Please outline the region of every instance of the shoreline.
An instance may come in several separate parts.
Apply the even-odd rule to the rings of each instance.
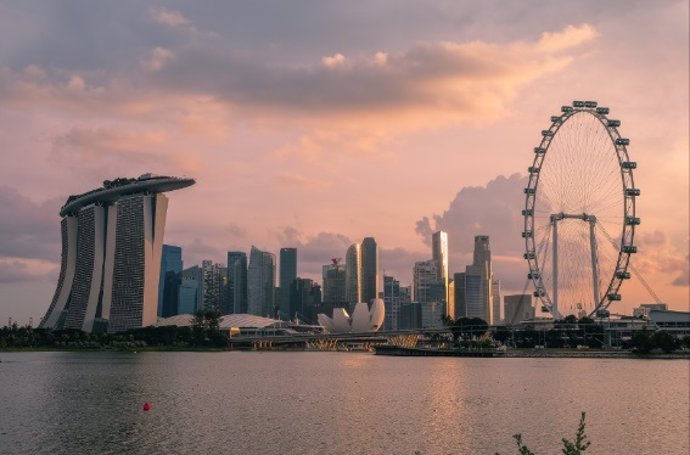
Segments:
[[[637,359],[660,360],[690,360],[690,352],[660,353],[637,354],[630,351],[608,350],[594,351],[596,350],[582,351],[559,349],[539,349],[511,350],[503,352],[499,351],[474,351],[442,350],[423,348],[418,348],[398,350],[392,347],[385,349],[399,351],[395,353],[378,353],[356,350],[346,351],[328,350],[320,351],[297,349],[281,349],[261,350],[196,347],[152,347],[148,346],[134,349],[90,348],[75,348],[71,349],[62,347],[58,348],[0,348],[0,355],[5,353],[42,352],[111,352],[136,354],[146,352],[196,352],[209,353],[242,352],[323,352],[368,353],[372,355],[379,355],[403,357],[453,357],[510,358],[543,358],[547,359],[560,358],[578,359],[582,358],[597,359]]]

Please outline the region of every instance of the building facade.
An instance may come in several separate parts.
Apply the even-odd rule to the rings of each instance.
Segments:
[[[507,325],[514,325],[518,324],[522,321],[529,320],[533,320],[535,317],[535,310],[532,304],[532,296],[528,294],[518,294],[516,295],[506,295],[504,298],[504,323]]]
[[[346,288],[346,274],[345,267],[337,260],[333,260],[333,263],[322,266],[323,299],[323,303],[332,307],[347,307]]]
[[[262,251],[252,245],[247,274],[247,313],[270,318],[275,314],[275,255],[269,252]]]
[[[290,300],[295,304],[290,306],[293,313],[290,316],[290,320],[297,320],[311,324],[317,324],[317,313],[321,304],[321,287],[311,279],[298,278],[292,282]]]
[[[290,290],[293,282],[297,277],[297,248],[281,248],[280,253],[279,276],[280,297],[279,306],[281,319],[286,320],[290,320],[295,311],[292,307],[293,303],[290,298],[291,295]]]
[[[401,302],[400,285],[399,281],[393,277],[384,275],[383,279],[385,316],[384,321],[383,330],[390,331],[395,331],[399,329],[399,323]]]
[[[192,185],[194,180],[145,174],[135,179],[119,179],[104,182],[102,187],[80,195],[70,196],[61,209],[62,253],[61,268],[55,294],[39,326],[49,328],[69,328],[92,332],[97,326],[100,330],[121,331],[155,324],[158,315],[162,246],[168,200],[162,193]]]
[[[501,284],[500,280],[494,277],[492,280],[492,306],[491,325],[498,325],[502,323],[504,318],[501,291]]]
[[[346,300],[351,307],[362,300],[361,285],[362,279],[361,256],[361,246],[358,242],[349,247],[346,253],[345,265],[346,293]]]
[[[481,235],[475,237],[474,242],[473,263],[465,267],[465,273],[455,274],[455,297],[456,317],[480,318],[490,324],[496,324],[501,321],[500,282],[494,278],[491,257],[490,245],[488,236]],[[498,295],[494,298],[494,289]]]
[[[432,259],[438,262],[437,272],[438,274],[437,280],[444,283],[445,293],[444,303],[449,304],[450,299],[448,294],[449,278],[448,247],[448,234],[443,231],[438,231],[432,234]],[[448,305],[444,310],[444,314],[451,314],[450,306]]]
[[[229,313],[242,314],[247,313],[247,272],[248,266],[246,253],[237,251],[232,251],[227,253],[227,272],[229,308]]]
[[[439,279],[439,274],[438,270],[439,264],[437,260],[432,259],[424,261],[419,261],[415,263],[413,273],[414,301],[418,303],[421,307],[421,328],[439,328],[443,326],[443,321],[446,314],[446,287],[444,282]]]
[[[180,246],[166,245],[164,244],[162,248],[161,265],[159,283],[158,317],[169,317],[177,314],[179,288],[181,281],[181,273],[183,269],[182,250]]]
[[[372,299],[378,298],[379,288],[379,252],[377,244],[373,237],[368,237],[363,239],[361,246],[361,301],[370,303]]]
[[[180,284],[178,292],[178,301],[177,314],[193,314],[203,307],[203,299],[202,284],[203,280],[201,267],[197,266],[193,266],[182,271]]]

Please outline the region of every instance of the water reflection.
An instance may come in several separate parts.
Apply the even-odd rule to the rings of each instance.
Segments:
[[[588,411],[588,433],[594,444],[594,453],[688,453],[688,364],[684,361],[521,359],[394,358],[351,353],[230,353],[2,353],[0,368],[0,452],[25,454],[150,453],[235,453],[294,454],[411,453],[478,453],[513,452],[511,435],[521,431],[535,450],[555,453],[561,437],[573,434],[581,410]],[[142,404],[152,402],[152,411],[143,412]]]

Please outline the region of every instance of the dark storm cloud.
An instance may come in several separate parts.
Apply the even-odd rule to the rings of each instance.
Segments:
[[[58,198],[39,203],[33,201],[12,188],[0,185],[0,257],[6,257],[36,259],[43,259],[57,262],[60,258],[60,219],[58,213],[65,198]]]

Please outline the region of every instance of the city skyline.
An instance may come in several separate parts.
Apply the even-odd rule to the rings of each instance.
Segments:
[[[136,175],[148,172],[193,176],[199,184],[176,196],[169,210],[165,243],[182,246],[187,264],[200,264],[204,258],[223,263],[227,251],[249,251],[252,244],[275,254],[282,247],[298,247],[303,278],[319,279],[324,261],[366,236],[376,237],[380,252],[380,275],[394,276],[402,286],[411,284],[410,264],[427,258],[433,231],[449,232],[449,272],[459,272],[471,261],[474,235],[491,236],[494,268],[504,295],[521,292],[527,270],[522,255],[522,193],[533,148],[551,116],[574,99],[595,99],[610,107],[630,142],[631,157],[640,164],[635,177],[642,191],[638,209],[643,221],[637,236],[639,252],[632,262],[672,308],[685,309],[688,295],[688,3],[668,1],[643,4],[586,2],[576,7],[560,1],[537,8],[514,5],[499,10],[471,2],[419,4],[396,16],[395,28],[385,24],[394,8],[384,2],[345,14],[345,4],[315,11],[315,21],[305,29],[303,18],[307,6],[297,3],[285,11],[280,26],[256,6],[228,6],[224,14],[186,3],[59,6],[28,2],[2,7],[0,63],[0,179],[0,320],[38,321],[51,298],[60,268],[59,206],[67,195],[93,187],[116,174]],[[623,285],[623,300],[611,308],[622,311],[653,301],[637,279]],[[99,40],[88,38],[93,32],[66,25],[69,16],[99,27]],[[109,17],[129,26],[127,34],[104,24],[102,8]],[[372,30],[368,37],[352,37],[351,29]],[[421,62],[429,71],[413,72],[413,62]],[[241,68],[238,78],[223,77],[233,68]],[[308,82],[312,90],[308,97],[299,89]],[[107,52],[114,41],[119,43],[117,53]]]

